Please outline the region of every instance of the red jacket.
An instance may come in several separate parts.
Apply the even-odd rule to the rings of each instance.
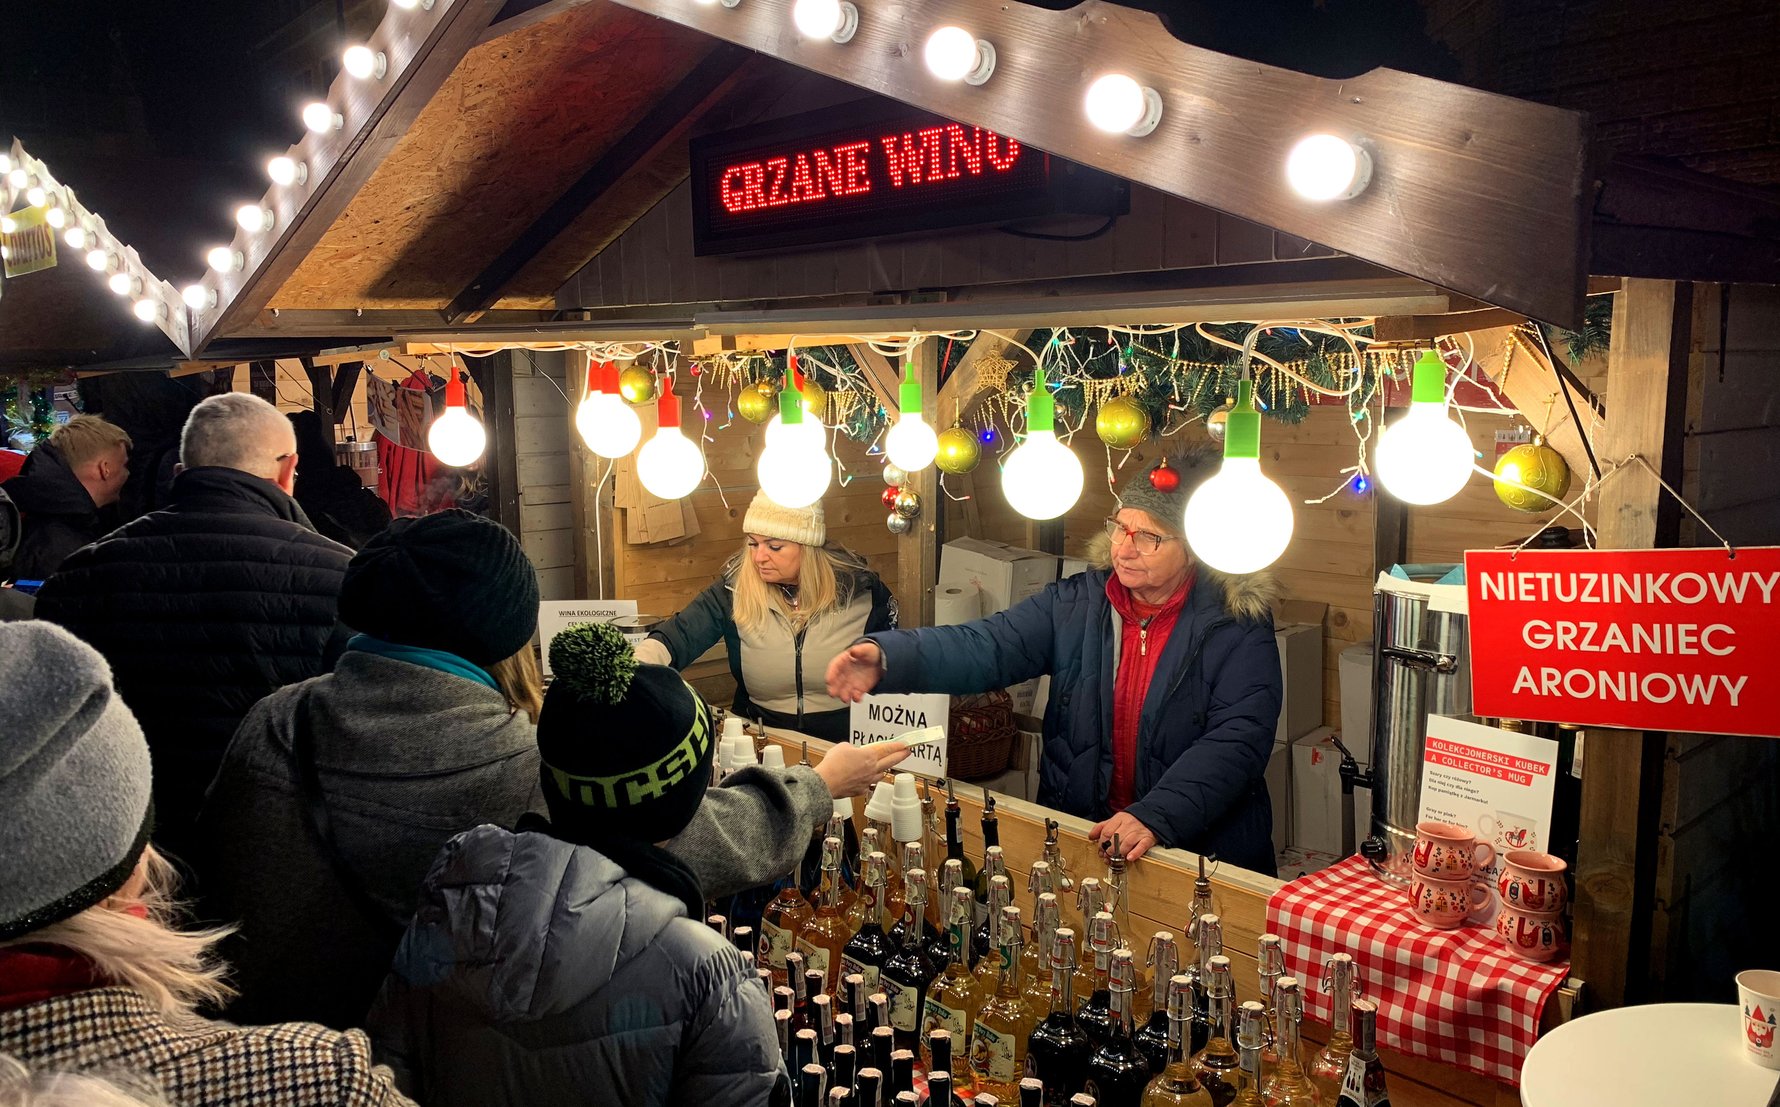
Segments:
[[[1135,801],[1135,767],[1139,726],[1146,696],[1169,637],[1192,590],[1194,577],[1190,574],[1174,595],[1161,605],[1144,604],[1113,574],[1109,575],[1106,586],[1107,597],[1121,618],[1122,632],[1113,696],[1112,771],[1107,800],[1112,812],[1122,811]]]

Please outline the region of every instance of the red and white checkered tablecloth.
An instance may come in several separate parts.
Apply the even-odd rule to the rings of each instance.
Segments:
[[[1323,966],[1337,952],[1353,956],[1364,997],[1378,1002],[1377,1033],[1381,1046],[1467,1070],[1518,1087],[1520,1068],[1535,1041],[1544,1005],[1569,974],[1568,961],[1533,964],[1510,955],[1492,929],[1473,926],[1441,931],[1421,923],[1409,912],[1406,892],[1375,877],[1365,859],[1355,856],[1289,883],[1270,898],[1267,910],[1268,929],[1282,938],[1287,972],[1302,981],[1306,1015],[1327,1025],[1331,1020],[1331,997],[1322,990]]]

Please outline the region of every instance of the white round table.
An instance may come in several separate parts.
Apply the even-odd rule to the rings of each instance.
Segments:
[[[1735,1005],[1697,1004],[1653,1004],[1597,1012],[1558,1027],[1536,1042],[1520,1074],[1522,1107],[1669,1107],[1679,1103],[1699,1107],[1765,1107],[1780,1080],[1780,1073],[1762,1068],[1746,1058],[1739,1039],[1740,1011]]]

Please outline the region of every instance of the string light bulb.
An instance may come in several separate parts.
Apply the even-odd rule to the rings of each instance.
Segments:
[[[1462,489],[1472,473],[1476,455],[1468,433],[1447,414],[1446,366],[1436,351],[1429,349],[1419,357],[1412,371],[1412,400],[1407,413],[1383,429],[1376,446],[1375,471],[1379,483],[1396,498],[1415,505],[1433,505],[1449,500]]]
[[[202,284],[194,283],[185,286],[181,293],[182,300],[192,311],[202,311],[215,306],[218,300],[216,291]]]
[[[246,204],[236,210],[236,222],[241,229],[249,233],[261,233],[271,229],[275,224],[275,216],[271,209],[263,207],[258,204]]]
[[[641,422],[635,411],[623,399],[619,391],[617,367],[609,363],[597,362],[589,357],[586,391],[577,409],[576,418],[577,429],[587,447],[600,457],[614,459],[626,456],[635,449],[641,437]]]
[[[681,431],[679,398],[668,388],[662,388],[657,400],[658,430],[637,454],[637,475],[646,490],[660,499],[677,500],[691,493],[704,477],[705,461],[702,451]]]
[[[0,234],[5,234],[10,235],[15,233],[17,229],[17,222],[10,216],[0,215]]]
[[[839,45],[851,40],[859,25],[858,8],[848,0],[795,0],[793,8],[793,21],[799,33],[807,39],[816,40],[827,39]]]
[[[30,179],[29,173],[21,167],[15,167],[8,171],[7,176],[8,183],[16,190],[26,188]]]
[[[922,416],[921,383],[916,379],[914,366],[911,360],[905,363],[905,374],[900,386],[900,412],[896,423],[886,435],[885,451],[891,463],[909,473],[920,471],[932,464],[938,452],[937,434]]]
[[[25,196],[27,205],[31,207],[41,207],[47,203],[47,191],[40,185],[36,185],[27,189]]]
[[[318,101],[307,105],[302,109],[301,116],[306,128],[315,133],[322,134],[340,129],[343,125],[343,116],[326,103]]]
[[[107,284],[112,292],[120,296],[126,296],[139,295],[142,287],[140,279],[135,277],[126,271],[120,270],[109,277]]]
[[[166,311],[164,304],[159,299],[149,298],[142,298],[135,301],[132,306],[132,312],[139,321],[146,323],[154,323],[164,318]]]
[[[88,239],[87,230],[82,226],[77,224],[69,227],[64,234],[64,239],[69,248],[78,251],[84,250]]]
[[[1349,199],[1359,195],[1369,184],[1372,171],[1372,160],[1367,150],[1357,144],[1331,134],[1313,134],[1302,139],[1293,146],[1287,157],[1285,171],[1288,184],[1300,197],[1315,202]]]
[[[1216,571],[1233,574],[1253,573],[1275,562],[1289,544],[1294,528],[1293,508],[1284,492],[1259,469],[1260,415],[1254,405],[1251,381],[1239,380],[1236,403],[1228,413],[1224,439],[1224,459],[1220,471],[1202,483],[1189,498],[1184,515],[1185,537],[1195,556]]]
[[[381,80],[386,76],[388,67],[386,54],[380,51],[374,51],[369,47],[362,44],[355,44],[344,51],[342,57],[343,68],[350,76],[360,80],[370,79]]]
[[[230,273],[244,266],[244,255],[227,245],[212,247],[206,254],[206,260],[209,267],[220,273]]]
[[[58,205],[50,207],[45,216],[46,223],[52,228],[58,230],[63,229],[67,224],[67,214],[64,208]]]
[[[1088,87],[1084,99],[1084,109],[1090,124],[1107,133],[1141,137],[1152,133],[1158,125],[1163,111],[1161,96],[1155,89],[1140,84],[1133,78],[1123,73],[1110,73],[1099,77]]]
[[[445,389],[445,409],[433,422],[428,431],[428,445],[431,452],[445,465],[459,467],[471,465],[484,454],[487,439],[486,430],[480,421],[468,412],[465,386],[461,380],[459,366],[453,360]]]
[[[925,44],[923,56],[927,68],[938,79],[952,82],[961,81],[973,86],[983,85],[993,73],[996,57],[993,45],[986,40],[977,38],[964,28],[944,25],[933,32]]]
[[[266,167],[269,178],[277,185],[286,187],[305,184],[308,176],[308,167],[306,162],[297,160],[288,156],[280,155],[269,160]]]
[[[391,0],[393,6],[401,10],[412,11],[418,8],[422,10],[431,11],[434,5],[434,0]]]
[[[807,410],[802,397],[801,379],[793,356],[788,358],[791,383],[779,395],[780,412],[776,419],[781,429],[775,433],[769,422],[766,445],[757,464],[757,474],[762,490],[771,501],[785,508],[798,509],[817,503],[826,492],[831,482],[833,463],[827,452],[821,426]]]
[[[96,245],[86,253],[85,260],[89,268],[97,272],[104,272],[113,267],[115,255],[102,247]]]
[[[1043,369],[1035,371],[1027,408],[1027,433],[1025,439],[1008,457],[1002,471],[1002,487],[1007,500],[1023,516],[1037,520],[1057,519],[1079,500],[1084,484],[1084,473],[1080,460],[1056,438],[1054,430],[1054,400],[1047,387]]]

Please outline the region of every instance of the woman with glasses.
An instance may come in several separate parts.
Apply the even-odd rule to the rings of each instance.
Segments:
[[[1219,463],[1213,453],[1159,460],[1120,489],[1121,506],[1089,549],[1096,568],[1056,583],[1008,610],[964,625],[869,634],[834,658],[826,673],[830,695],[852,703],[869,691],[971,694],[1050,674],[1039,802],[1097,822],[1091,835],[1107,850],[1116,833],[1123,853],[1133,860],[1156,845],[1184,847],[1248,869],[1273,873],[1270,804],[1263,777],[1276,729],[1283,685],[1270,611],[1275,585],[1267,573],[1233,577],[1196,564],[1182,535],[1185,501]]]

